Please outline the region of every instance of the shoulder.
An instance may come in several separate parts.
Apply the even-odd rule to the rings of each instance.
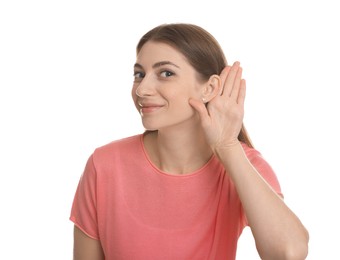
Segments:
[[[142,133],[137,135],[131,136],[120,139],[118,139],[104,145],[97,147],[92,154],[93,162],[96,166],[106,164],[116,163],[127,158],[133,158],[139,154],[143,151],[142,144]]]
[[[241,142],[241,144],[246,155],[247,155],[248,159],[251,159],[258,156],[261,156],[261,154],[257,149],[250,147],[245,143]]]
[[[120,139],[115,140],[111,142],[98,147],[95,149],[94,154],[97,155],[105,154],[119,151],[122,149],[128,149],[135,148],[136,146],[141,144],[142,134],[138,134],[138,135],[131,136]]]
[[[246,155],[249,161],[253,164],[255,164],[268,163],[262,155],[260,151],[255,148],[250,147],[246,144],[241,142],[241,144]]]
[[[110,172],[115,169],[120,168],[124,165],[130,163],[131,159],[135,160],[142,157],[143,152],[142,141],[142,134],[127,137],[120,139],[118,139],[104,145],[97,147],[93,152],[90,157],[90,163],[92,167],[97,173]]]
[[[268,163],[262,155],[257,149],[250,147],[246,144],[241,142],[241,144],[246,155],[248,159],[255,167],[262,164],[268,164]]]
[[[276,192],[282,196],[281,188],[276,174],[274,170],[270,164],[262,155],[257,149],[249,147],[245,143],[241,143],[245,153],[247,157],[250,162],[256,169],[260,174],[272,187]]]

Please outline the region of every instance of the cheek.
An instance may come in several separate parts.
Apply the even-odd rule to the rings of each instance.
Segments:
[[[136,93],[136,87],[132,87],[131,92],[131,96],[133,100],[136,100],[136,96],[137,98]]]
[[[189,98],[191,97],[186,96],[182,95],[184,96],[180,96],[174,97],[173,101],[169,103],[171,108],[173,112],[181,116],[187,116],[189,112],[190,113],[191,113],[193,109],[191,105],[189,103]]]
[[[133,85],[131,92],[131,96],[135,105],[136,108],[139,112],[139,107],[137,101],[136,88],[138,87],[134,86]]]
[[[178,91],[172,90],[174,91],[168,91],[167,93],[167,97],[169,101],[170,105],[178,108],[187,110],[188,109],[192,110],[192,106],[189,103],[189,99],[193,98],[194,99],[199,99],[200,98],[198,92],[192,88],[188,88],[188,86],[180,86],[182,87],[176,90]]]

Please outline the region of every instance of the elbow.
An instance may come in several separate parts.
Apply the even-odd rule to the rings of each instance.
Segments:
[[[286,246],[282,252],[283,257],[282,258],[282,259],[287,260],[304,260],[306,259],[308,254],[308,250],[309,236],[307,230],[304,237],[294,241],[296,242]]]
[[[294,244],[296,245],[291,248],[294,248],[288,251],[288,256],[290,256],[286,259],[293,259],[291,260],[297,259],[301,259],[303,260],[307,258],[308,252],[309,237],[309,233],[307,229],[304,226],[303,229],[303,235],[299,240],[299,241]]]
[[[307,258],[308,252],[309,234],[307,230],[304,230],[304,237],[302,238],[297,242],[293,245],[289,247],[286,251],[286,255],[285,259],[290,260],[304,260]]]
[[[279,252],[260,253],[259,256],[260,254],[261,259],[266,260],[274,260],[272,259],[279,260],[304,260],[307,258],[308,252],[308,246],[306,245],[295,246],[293,247],[279,250]]]
[[[273,260],[271,259],[293,260],[304,260],[307,258],[308,254],[308,250],[309,236],[307,231],[306,230],[305,236],[302,238],[297,239],[286,244],[284,243],[280,243],[280,245],[276,245],[276,249],[277,250],[273,250],[275,247],[274,245],[274,248],[262,251],[262,254],[260,253],[261,251],[259,251],[261,259],[268,259]]]
[[[296,245],[286,250],[284,259],[287,260],[304,260],[307,258],[308,252],[308,243],[300,243],[300,245]]]
[[[305,237],[300,239],[293,244],[289,246],[286,247],[283,254],[284,255],[283,259],[288,260],[304,260],[307,258],[308,252],[308,247],[309,237],[308,232],[306,232]]]

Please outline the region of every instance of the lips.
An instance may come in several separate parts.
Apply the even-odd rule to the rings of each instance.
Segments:
[[[154,103],[144,102],[140,101],[139,103],[138,101],[138,104],[140,108],[140,113],[143,115],[154,112],[158,110],[164,106],[164,105]]]

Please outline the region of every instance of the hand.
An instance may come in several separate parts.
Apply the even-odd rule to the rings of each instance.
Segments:
[[[198,112],[201,120],[201,124],[206,136],[208,142],[214,152],[219,149],[227,148],[239,143],[238,136],[242,126],[244,111],[244,104],[246,89],[246,84],[244,79],[242,79],[242,69],[239,62],[235,62],[232,66],[228,66],[220,73],[221,85],[221,89],[218,95],[217,95],[206,105],[201,101],[190,99],[189,102],[192,107]]]

